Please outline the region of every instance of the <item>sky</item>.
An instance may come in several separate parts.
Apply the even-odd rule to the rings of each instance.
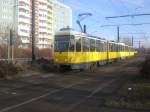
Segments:
[[[77,30],[80,30],[76,22],[78,15],[78,14],[85,13],[92,13],[92,16],[88,17],[80,23],[88,25],[87,26],[87,32],[90,34],[102,37],[103,38],[105,38],[109,40],[116,40],[117,36],[117,30],[115,26],[111,27],[100,27],[103,25],[108,25],[127,24],[147,23],[150,23],[150,16],[129,17],[123,18],[107,19],[104,17],[112,16],[116,16],[132,14],[137,14],[150,13],[150,0],[58,0],[71,7],[73,15],[73,28]],[[120,37],[123,38],[127,37],[128,38],[134,37],[134,43],[137,47],[139,39],[140,40],[144,42],[140,42],[147,46],[149,46],[150,44],[150,39],[147,38],[150,38],[150,24],[146,25],[132,26],[120,26]],[[131,33],[135,33],[133,34],[131,36]],[[143,38],[144,36],[144,40]]]

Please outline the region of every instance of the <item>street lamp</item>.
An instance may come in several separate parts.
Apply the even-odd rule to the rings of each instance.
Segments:
[[[23,6],[25,5],[17,5],[19,4],[11,6],[13,7],[13,16],[14,14],[13,19],[13,26],[14,32],[14,36],[17,36],[18,35],[17,31],[18,33],[18,26],[17,28],[18,24],[16,20],[17,20],[17,16],[16,9],[17,11],[16,7]],[[13,34],[12,30],[10,30],[10,34],[9,47],[10,47],[11,47],[11,55],[11,60],[15,59],[14,58],[14,44],[15,38],[13,38]],[[10,56],[9,57],[8,55],[8,60],[10,60]],[[9,49],[8,52],[9,52],[10,52],[10,50],[10,48],[7,48]],[[9,55],[10,55],[9,53],[8,53]]]

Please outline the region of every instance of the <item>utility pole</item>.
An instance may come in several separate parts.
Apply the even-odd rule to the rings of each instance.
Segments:
[[[119,44],[120,40],[120,25],[103,25],[100,27],[117,27],[117,41]]]
[[[132,48],[134,45],[133,44],[135,43],[133,43],[134,39],[132,34]]]
[[[141,47],[141,41],[139,41],[139,50]]]
[[[117,41],[119,44],[120,40],[120,28],[121,27],[117,26]]]
[[[8,35],[9,33],[7,40],[7,53],[8,63],[10,63],[10,29],[9,31]]]
[[[35,52],[35,0],[32,0],[32,36],[31,34],[32,40],[32,61],[33,63],[36,59]]]
[[[150,24],[150,23],[139,23],[135,24],[123,24],[109,25],[101,25],[101,27],[117,27],[117,42],[120,42],[120,27],[123,26],[138,26],[146,24]]]
[[[11,61],[13,61],[13,33],[11,28],[10,30],[10,36],[9,45],[11,49],[10,52],[11,50]]]

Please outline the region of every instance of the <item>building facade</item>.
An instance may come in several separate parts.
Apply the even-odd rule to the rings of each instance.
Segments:
[[[4,28],[3,29],[11,30],[9,29],[13,30],[13,31],[16,35],[14,36],[18,35],[21,41],[21,47],[27,48],[30,43],[31,24],[31,1],[29,0],[0,0],[0,27],[3,27],[0,29]],[[1,30],[0,32],[2,32]]]
[[[31,22],[32,16],[32,4],[31,0],[18,0],[16,6],[15,5],[16,11],[16,22],[15,22],[17,26],[16,26],[18,33],[18,35],[22,43],[21,42],[21,47],[26,48],[30,45],[30,40],[31,42],[30,36],[31,38],[30,34],[31,36],[31,28],[32,20]]]
[[[12,4],[14,4],[14,1],[10,0],[0,0],[0,45],[4,44],[2,43],[7,43],[7,39],[6,41],[7,37],[7,33],[9,33],[9,29],[12,28],[14,28],[14,23],[13,25],[14,17],[14,9]]]
[[[53,15],[52,11],[53,13],[52,6],[53,5],[52,2],[53,4],[52,0],[39,0],[39,4],[38,11],[37,11],[39,14],[38,13],[39,17],[38,15],[39,21],[38,20],[39,25],[39,29],[38,33],[39,31],[37,46],[40,48],[49,48],[50,46],[51,40],[53,36],[53,27],[52,29],[53,24],[52,23],[53,19]]]
[[[62,28],[64,28],[68,27],[72,28],[72,12],[71,8],[67,6],[62,3],[61,3],[56,0],[54,0],[53,3],[54,18],[53,23],[54,21],[53,25],[54,23],[53,29],[54,27],[54,32],[58,31]]]
[[[71,9],[67,6],[61,3],[56,0],[35,0],[35,4],[34,2],[35,8],[35,12],[34,10],[35,16],[35,34],[36,46],[39,48],[51,48],[52,42],[53,44],[54,32],[55,32],[61,29],[61,28],[72,27],[72,13]],[[15,30],[21,41],[21,47],[26,48],[28,48],[31,44],[31,35],[32,27],[31,29],[32,21],[32,0],[0,0],[0,27],[8,27]]]
[[[36,13],[38,20],[36,28],[37,27],[38,27],[37,43],[38,48],[51,48],[52,44],[53,44],[54,34],[54,33],[62,28],[71,27],[72,27],[72,9],[67,6],[55,0],[37,0],[39,5],[38,6],[37,11],[36,9],[37,15]]]
[[[15,25],[13,23],[15,19],[14,14],[15,8],[14,10],[15,0],[0,0],[0,26],[3,27],[12,27]]]

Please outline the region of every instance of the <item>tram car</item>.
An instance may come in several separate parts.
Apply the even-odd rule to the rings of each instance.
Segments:
[[[130,46],[126,45],[123,43],[117,43],[112,41],[108,41],[105,39],[104,39],[94,36],[89,35],[84,33],[78,32],[68,29],[63,29],[55,33],[54,46],[54,61],[57,66],[61,69],[81,69],[79,70],[87,69],[91,69],[96,66],[99,66],[118,59],[123,59],[127,57],[130,57],[134,55],[134,49]]]

